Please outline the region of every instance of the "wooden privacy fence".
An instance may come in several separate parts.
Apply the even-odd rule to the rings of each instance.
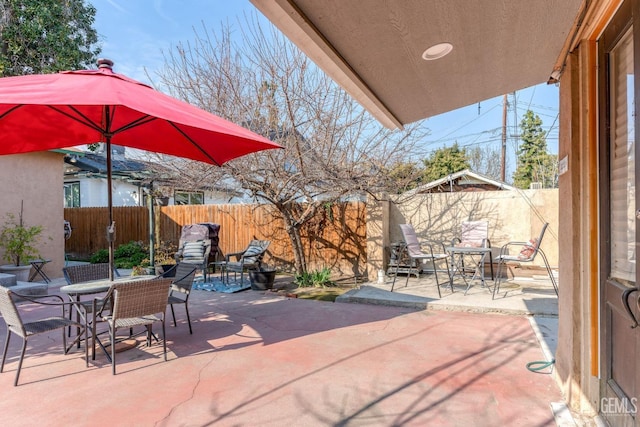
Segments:
[[[183,225],[198,223],[220,223],[219,247],[222,255],[243,250],[252,239],[263,239],[271,241],[265,261],[283,271],[294,271],[294,258],[289,237],[280,214],[268,205],[250,205],[231,204],[227,205],[193,205],[154,207],[156,238],[163,242],[177,245]],[[302,228],[302,237],[309,270],[330,267],[333,272],[350,276],[362,274],[366,267],[366,208],[364,203],[334,203],[319,211],[315,218]],[[73,230],[71,238],[66,241],[65,251],[75,257],[87,258],[98,250],[109,247],[106,238],[106,227],[108,223],[108,208],[65,208],[65,220],[70,222]],[[149,210],[145,207],[116,207],[113,212],[116,225],[116,246],[133,241],[149,242]]]

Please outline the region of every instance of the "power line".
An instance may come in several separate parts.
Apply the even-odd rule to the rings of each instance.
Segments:
[[[443,137],[433,141],[426,141],[427,144],[431,145],[442,142],[455,141],[466,138],[473,137],[479,137],[486,134],[493,134],[499,132],[501,128],[493,128],[488,130],[467,134],[454,136],[450,138],[445,138]]]
[[[445,138],[449,136],[463,128],[470,125],[481,117],[485,116],[487,114],[498,106],[499,105],[494,105],[494,106],[490,108],[486,111],[473,119],[457,128],[446,134],[441,137],[440,139],[433,141],[434,143],[442,141]]]

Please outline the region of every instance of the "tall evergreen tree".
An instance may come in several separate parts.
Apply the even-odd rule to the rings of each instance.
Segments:
[[[517,167],[513,177],[515,186],[527,190],[532,182],[537,182],[541,183],[543,188],[554,188],[557,184],[557,162],[554,155],[550,155],[547,151],[546,133],[542,127],[542,121],[539,116],[528,110],[525,115],[520,124],[522,141],[517,152]]]
[[[101,48],[97,47],[98,36],[93,26],[95,19],[96,9],[82,0],[0,0],[0,76],[9,76],[42,73],[54,73],[62,70],[86,68],[95,63]]]
[[[425,168],[424,177],[424,182],[430,182],[444,177],[450,174],[466,169],[470,168],[469,157],[465,148],[460,148],[456,141],[453,146],[440,148],[432,153],[429,158],[423,160]]]
[[[415,188],[422,184],[424,176],[423,169],[417,164],[412,162],[399,162],[391,166],[382,172],[393,183],[389,185],[389,189],[395,189],[397,194],[400,194],[404,192]]]

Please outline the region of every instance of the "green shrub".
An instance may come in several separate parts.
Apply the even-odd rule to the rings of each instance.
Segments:
[[[100,249],[90,257],[90,263],[94,264],[97,263],[108,263],[109,259],[109,251],[106,249]]]
[[[144,243],[132,241],[130,242],[119,246],[114,252],[114,263],[116,268],[130,269],[136,266],[142,265],[146,262],[148,264],[149,253]],[[92,263],[107,263],[109,260],[109,253],[107,249],[101,249],[91,256],[90,261]]]
[[[330,280],[331,270],[327,267],[322,268],[324,269],[308,272],[304,272],[295,276],[294,283],[299,287],[323,287],[334,286],[334,283]]]
[[[7,219],[0,233],[0,247],[5,248],[4,260],[15,265],[29,265],[29,261],[32,259],[40,258],[38,247],[40,236],[43,230],[42,226],[34,226],[28,227],[23,224],[21,211],[18,221],[11,213],[6,215]]]
[[[148,251],[145,247],[143,243],[132,241],[128,243],[120,245],[114,252],[114,261],[116,268],[120,268],[129,269],[142,264],[143,261],[149,257]]]
[[[294,282],[298,287],[311,287],[313,286],[311,278],[311,273],[307,272],[303,272],[303,273],[295,275]]]

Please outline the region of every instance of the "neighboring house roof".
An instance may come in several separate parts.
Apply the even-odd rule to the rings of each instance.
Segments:
[[[82,156],[65,156],[65,162],[69,167],[65,175],[66,177],[77,176],[103,178],[107,175],[106,160],[105,155],[90,153],[86,153]],[[113,157],[112,162],[112,174],[114,179],[119,179],[131,182],[142,182],[150,180],[151,176],[148,164],[144,162],[122,158]]]
[[[416,188],[410,191],[414,193],[435,193],[458,192],[486,191],[507,190],[515,190],[515,188],[505,183],[471,171],[469,169],[465,169]]]
[[[500,0],[471,1],[465,0],[431,1],[381,0],[324,2],[315,0],[250,0],[256,7],[334,80],[344,88],[382,123],[390,129],[530,86],[557,79],[563,68],[568,49],[565,43],[569,34],[581,25],[580,10],[585,0],[508,1]],[[447,41],[453,47],[449,54],[438,60],[425,60],[431,53],[427,49]]]
[[[168,178],[175,175],[174,171],[163,167],[161,164],[127,158],[124,154],[124,147],[114,145],[112,159],[112,178],[136,184],[144,184],[154,182],[154,187],[163,186],[183,190],[217,191],[229,194],[234,197],[239,197],[243,194],[227,183],[213,187],[209,185],[203,185],[198,188],[189,188],[172,185]],[[106,160],[106,155],[87,152],[83,152],[82,155],[69,155],[64,158],[67,167],[65,178],[85,177],[90,178],[105,178],[107,173]]]

